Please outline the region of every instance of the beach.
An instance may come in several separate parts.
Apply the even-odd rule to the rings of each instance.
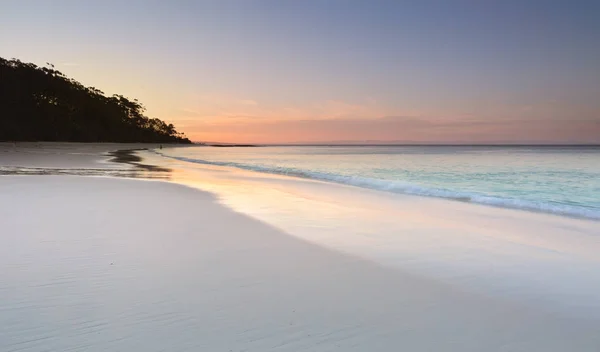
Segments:
[[[150,150],[134,153],[142,159],[117,163],[109,152],[126,149],[156,149],[156,145],[3,144],[0,148],[0,220],[2,224],[0,255],[0,346],[1,351],[380,351],[598,351],[600,347],[596,274],[597,222],[412,196],[396,197],[346,186],[204,165],[188,169],[179,161],[164,158]],[[340,234],[339,221],[347,221],[362,237]],[[385,221],[377,216],[392,212],[396,215]],[[409,236],[390,237],[390,229]],[[538,277],[539,285],[520,284]],[[160,170],[147,169],[136,164],[159,166]],[[518,281],[513,272],[523,273]],[[560,280],[572,280],[561,286]]]

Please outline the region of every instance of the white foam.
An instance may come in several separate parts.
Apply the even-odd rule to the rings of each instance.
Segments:
[[[298,177],[331,182],[387,192],[441,198],[506,208],[548,213],[573,217],[600,220],[600,211],[579,206],[574,206],[562,204],[553,204],[520,199],[502,197],[436,188],[425,187],[398,181],[355,176],[349,176],[294,168],[262,166],[235,162],[229,162],[213,161],[166,155],[162,153],[155,151],[159,155],[187,162],[211,165],[231,167],[259,172]]]
[[[600,319],[598,275],[598,222],[542,213],[490,207],[467,201],[449,201],[436,197],[424,197],[368,190],[375,185],[381,188],[390,186],[389,182],[379,180],[362,187],[346,187],[340,183],[371,181],[357,178],[342,178],[342,182],[318,182],[304,178],[283,177],[228,168],[164,160],[182,171],[173,180],[216,192],[222,202],[240,212],[262,220],[290,234],[320,245],[374,261],[382,265],[400,269],[446,282],[465,290],[508,299],[555,312],[572,316]],[[154,163],[161,164],[161,160],[157,157]]]

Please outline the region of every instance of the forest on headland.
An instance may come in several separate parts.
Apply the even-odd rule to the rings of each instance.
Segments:
[[[106,96],[102,91],[93,87],[86,87],[77,81],[56,70],[52,64],[42,67],[15,59],[8,60],[0,57],[0,141],[51,141],[74,142],[134,142],[157,143],[191,143],[185,135],[177,131],[174,126],[159,119],[145,116],[145,108],[137,99],[131,100],[121,95]]]

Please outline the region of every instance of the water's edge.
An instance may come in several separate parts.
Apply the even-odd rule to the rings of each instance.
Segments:
[[[235,162],[213,161],[167,155],[156,150],[148,150],[163,157],[193,163],[237,168],[250,171],[309,179],[341,184],[386,192],[438,198],[504,208],[551,214],[589,220],[600,220],[600,212],[590,209],[554,204],[518,199],[484,195],[475,193],[456,191],[438,188],[430,188],[397,181],[355,176],[349,176],[323,172],[307,171],[295,168],[275,167],[266,167]]]

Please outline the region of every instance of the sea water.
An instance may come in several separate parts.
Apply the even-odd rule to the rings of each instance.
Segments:
[[[182,171],[173,173],[173,181],[214,193],[222,204],[274,226],[291,235],[309,242],[420,276],[430,277],[465,290],[508,299],[555,312],[600,320],[600,222],[600,149],[592,147],[404,146],[294,146],[239,148],[198,147],[169,148],[144,155],[148,162]]]
[[[446,198],[454,200],[575,217],[600,220],[600,147],[566,146],[290,146],[232,147],[223,148],[199,147],[166,149],[159,151],[162,155],[193,163],[218,165],[344,184],[387,192]]]

